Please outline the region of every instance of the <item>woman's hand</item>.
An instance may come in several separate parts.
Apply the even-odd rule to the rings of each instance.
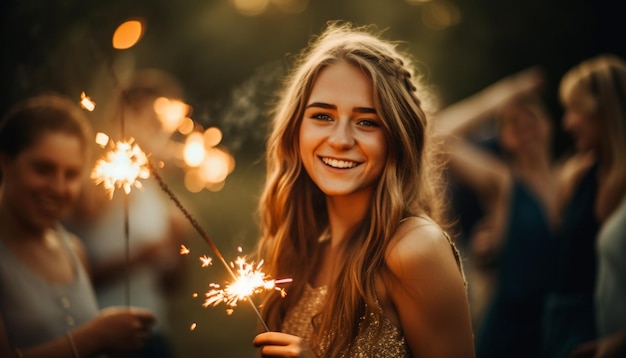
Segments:
[[[136,350],[142,348],[149,336],[151,328],[156,320],[154,316],[149,310],[134,307],[130,308],[126,307],[110,307],[102,310],[100,314],[90,323],[94,333],[94,336],[98,337],[104,349],[112,350]]]
[[[315,356],[311,350],[306,344],[303,339],[297,336],[279,332],[266,332],[258,335],[254,338],[253,343],[255,347],[260,347],[262,357],[290,357],[315,358]]]

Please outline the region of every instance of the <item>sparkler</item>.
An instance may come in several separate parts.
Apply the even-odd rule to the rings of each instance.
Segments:
[[[140,179],[147,179],[152,175],[157,181],[160,187],[176,205],[208,245],[230,274],[234,280],[223,289],[219,289],[219,285],[211,284],[212,289],[207,295],[205,307],[211,305],[215,306],[222,302],[226,303],[231,311],[241,299],[248,301],[257,315],[265,330],[270,331],[268,327],[250,296],[264,290],[278,290],[283,298],[287,292],[275,285],[291,281],[291,279],[273,280],[266,276],[260,269],[262,262],[257,266],[247,263],[244,258],[237,257],[237,275],[226,262],[220,251],[193,216],[189,212],[165,183],[150,162],[148,157],[132,139],[124,141],[112,142],[107,135],[99,132],[96,141],[102,148],[109,146],[109,150],[104,157],[97,161],[91,173],[91,179],[98,185],[102,184],[111,200],[116,189],[123,189],[125,193],[124,200],[124,230],[126,241],[127,262],[130,262],[129,251],[128,195],[134,187],[141,188]],[[132,47],[141,37],[143,30],[141,23],[137,21],[128,21],[117,28],[113,41],[113,47],[117,49],[126,49]],[[81,107],[92,112],[96,104],[83,92],[81,96]],[[212,264],[212,258],[204,256],[200,258],[203,268]],[[124,116],[122,111],[120,115],[121,123],[121,134],[124,139]],[[129,281],[127,278],[126,300],[130,307]],[[180,254],[189,254],[189,249],[181,244]],[[109,62],[109,67],[115,84],[118,84],[117,78]],[[196,329],[193,323],[191,330]]]
[[[205,307],[212,304],[214,306],[222,302],[227,303],[230,307],[230,313],[239,300],[245,300],[249,302],[260,321],[266,331],[271,331],[268,327],[250,296],[263,290],[269,288],[274,288],[277,283],[291,282],[291,279],[279,280],[268,280],[266,275],[259,270],[261,263],[253,270],[254,265],[245,263],[245,259],[239,258],[237,260],[239,267],[237,275],[226,261],[220,251],[202,227],[186,208],[182,204],[178,198],[166,184],[148,160],[147,164],[150,172],[158,183],[161,188],[175,204],[184,215],[197,232],[208,245],[232,277],[234,281],[222,290],[215,284],[209,284],[214,289],[207,294],[207,299],[210,303],[205,302]],[[208,257],[201,257],[202,264],[208,266],[211,262]],[[283,297],[287,294],[284,290],[278,289]]]
[[[247,263],[244,258],[238,257],[235,264],[228,264],[218,248],[197,221],[183,205],[178,198],[166,184],[148,159],[146,154],[133,141],[112,143],[105,135],[97,137],[100,145],[104,147],[108,145],[112,148],[104,157],[97,161],[91,175],[96,185],[102,184],[112,198],[116,189],[122,188],[128,195],[133,187],[141,187],[140,179],[147,179],[152,175],[156,180],[161,188],[182,212],[189,222],[209,246],[233,278],[233,282],[220,289],[218,284],[210,283],[211,290],[206,294],[205,307],[218,305],[223,302],[229,306],[229,313],[236,306],[238,302],[244,300],[250,303],[266,331],[270,331],[268,327],[250,296],[265,290],[278,290],[283,298],[287,292],[276,284],[291,282],[291,279],[273,280],[260,270],[263,260],[256,266],[251,263]],[[200,260],[204,268],[212,264],[212,259],[203,255]],[[185,255],[189,253],[189,249],[181,244],[180,253]],[[237,274],[232,270],[237,265]]]
[[[214,306],[224,302],[229,308],[228,312],[232,312],[232,308],[236,307],[239,300],[245,300],[253,294],[262,292],[266,290],[276,290],[280,292],[281,297],[285,297],[286,293],[284,289],[277,286],[278,284],[291,282],[291,279],[283,279],[279,280],[271,279],[264,273],[260,269],[263,264],[263,260],[255,267],[253,262],[247,263],[244,257],[238,257],[234,264],[232,262],[230,266],[236,266],[237,278],[233,283],[227,285],[222,290],[218,284],[210,284],[211,290],[206,293],[206,297],[203,307]]]
[[[142,188],[139,179],[147,179],[150,174],[147,156],[134,141],[132,138],[128,141],[120,141],[114,144],[104,133],[98,133],[97,140],[106,140],[105,144],[97,143],[104,147],[109,144],[111,149],[105,156],[97,161],[91,174],[91,178],[97,185],[102,184],[105,189],[108,193],[111,200],[116,188],[122,188],[126,194],[130,193],[132,187]]]

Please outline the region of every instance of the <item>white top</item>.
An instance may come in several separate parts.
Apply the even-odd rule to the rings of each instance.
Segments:
[[[598,267],[598,278],[595,296],[598,335],[606,336],[626,328],[626,195],[616,210],[605,222],[600,229],[597,239]]]

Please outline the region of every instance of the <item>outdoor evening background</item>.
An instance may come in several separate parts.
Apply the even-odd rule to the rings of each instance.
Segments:
[[[78,100],[82,91],[92,94],[96,104],[106,103],[112,79],[106,75],[110,61],[137,69],[157,69],[175,76],[184,91],[184,99],[193,109],[192,118],[203,127],[216,126],[223,131],[222,144],[235,159],[236,166],[220,191],[189,192],[182,183],[182,174],[172,169],[165,179],[214,240],[228,260],[234,260],[239,246],[245,254],[253,252],[257,234],[256,206],[264,174],[264,141],[267,131],[267,111],[290,59],[330,20],[348,20],[360,25],[376,24],[389,39],[404,41],[438,94],[442,106],[453,103],[501,78],[531,66],[541,66],[547,76],[546,98],[558,129],[562,113],[556,96],[559,80],[564,72],[585,58],[609,52],[626,57],[626,23],[618,1],[600,0],[308,0],[84,0],[1,0],[0,13],[2,40],[0,110],[2,114],[17,100],[42,91],[57,91]],[[230,316],[223,306],[205,308],[191,294],[205,290],[208,282],[228,278],[218,264],[208,271],[199,267],[196,258],[188,258],[184,286],[170,297],[170,322],[176,351],[180,357],[250,357],[256,353],[251,344],[259,322],[248,304],[240,304]],[[111,48],[111,37],[116,27],[128,19],[141,19],[145,25],[144,37],[133,48],[122,51]],[[184,240],[194,255],[211,254],[210,249],[194,231]],[[555,154],[567,153],[569,146],[568,138],[557,130],[555,137]],[[197,329],[190,331],[191,323],[197,323]]]

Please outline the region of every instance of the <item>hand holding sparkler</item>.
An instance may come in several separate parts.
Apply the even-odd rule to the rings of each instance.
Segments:
[[[269,328],[265,323],[250,296],[266,290],[278,290],[283,298],[287,293],[276,284],[291,282],[291,279],[273,280],[261,271],[262,261],[256,266],[252,263],[247,263],[244,258],[238,257],[235,264],[228,264],[219,250],[197,221],[189,212],[166,184],[149,161],[148,157],[132,139],[127,142],[111,143],[106,135],[99,134],[99,144],[103,147],[110,146],[111,150],[101,159],[97,162],[90,177],[98,184],[102,184],[112,198],[115,189],[122,188],[127,195],[133,187],[141,187],[140,179],[147,179],[152,175],[157,181],[160,187],[176,205],[209,246],[233,278],[233,281],[222,289],[216,284],[210,284],[211,290],[206,294],[205,307],[210,305],[215,306],[223,302],[229,306],[229,313],[242,300],[249,301],[265,329],[269,332]],[[208,257],[204,257],[203,266],[208,266],[210,262]],[[181,254],[188,254],[189,250],[185,247],[181,247]],[[237,274],[232,270],[236,266]]]

